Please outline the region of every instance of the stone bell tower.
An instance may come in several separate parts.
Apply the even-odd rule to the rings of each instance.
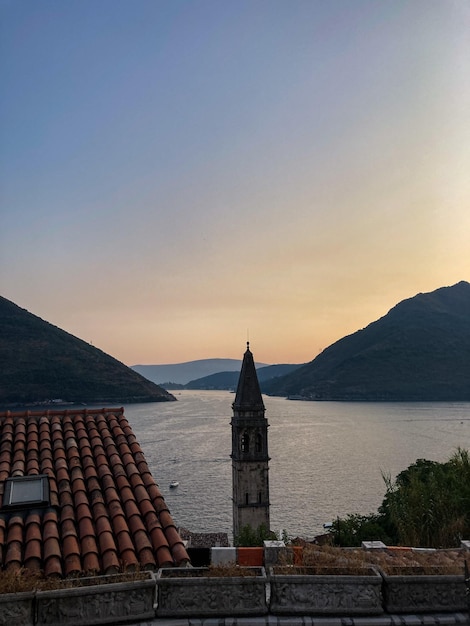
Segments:
[[[268,423],[265,417],[265,411],[253,357],[247,341],[247,349],[244,355],[233,408],[232,429],[232,452],[233,504],[233,537],[237,537],[243,527],[248,525],[255,530],[263,524],[270,531],[270,515],[268,463]]]

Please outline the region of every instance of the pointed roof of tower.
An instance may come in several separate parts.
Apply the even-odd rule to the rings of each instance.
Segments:
[[[233,408],[237,410],[252,410],[257,411],[265,409],[254,362],[253,355],[249,348],[249,342],[247,342],[247,349],[244,355]]]

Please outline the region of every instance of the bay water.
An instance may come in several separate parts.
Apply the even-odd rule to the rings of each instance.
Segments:
[[[290,401],[283,398],[263,396],[269,428],[268,432],[271,529],[277,532],[286,531],[290,537],[312,538],[323,531],[323,524],[351,513],[368,514],[376,511],[385,493],[384,475],[395,476],[419,458],[445,462],[459,447],[470,449],[470,403],[366,403]],[[234,394],[227,391],[175,391],[176,402],[125,405],[125,413],[143,450],[151,472],[164,496],[176,525],[194,532],[226,532],[232,540],[231,416]],[[169,486],[174,479],[180,483],[175,490]]]

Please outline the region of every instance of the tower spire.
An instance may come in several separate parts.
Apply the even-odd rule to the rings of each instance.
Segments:
[[[265,409],[257,375],[253,355],[249,347],[249,341],[247,341],[247,348],[244,355],[236,393],[235,400],[233,404],[234,410],[247,410],[264,411]]]

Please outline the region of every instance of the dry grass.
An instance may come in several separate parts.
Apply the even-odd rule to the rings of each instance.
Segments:
[[[320,546],[312,544],[307,544],[303,546],[302,557],[302,563],[296,567],[296,574],[323,575],[331,574],[336,575],[370,575],[374,573],[370,568],[370,564],[365,557],[364,551],[360,549],[347,549],[330,546]],[[293,570],[287,564],[283,565],[281,556],[280,565],[275,568],[275,572],[281,574],[287,574]]]
[[[365,551],[361,549],[348,549],[331,546],[317,546],[312,544],[303,548],[302,563],[304,566],[327,567],[336,567],[359,568],[367,566],[369,564],[365,556]]]
[[[342,567],[326,566],[274,566],[273,570],[276,575],[291,575],[293,574],[303,576],[323,576],[327,575],[340,576],[373,576],[378,574],[375,569],[369,566],[354,566],[349,566]]]
[[[208,577],[245,577],[256,576],[260,574],[260,567],[241,567],[233,563],[229,563],[222,565],[210,565],[208,569]]]
[[[410,550],[388,549],[389,550],[369,551],[370,555],[369,559],[381,568],[386,574],[393,575],[419,574],[430,575],[440,574],[455,575],[464,575],[465,565],[465,555],[468,559],[468,552],[459,549],[439,550],[431,552],[419,552]]]
[[[34,573],[26,569],[15,571],[8,571],[0,572],[0,594],[27,592],[29,591],[59,588],[57,587],[58,579],[47,579],[37,573]]]
[[[140,571],[127,572],[113,576],[101,576],[69,578],[63,579],[56,577],[46,577],[40,573],[33,572],[25,568],[15,571],[4,571],[0,572],[0,594],[15,593],[34,591],[54,590],[105,584],[116,582],[130,582],[138,580],[143,580],[147,578],[149,572]]]
[[[462,549],[447,549],[431,551],[414,551],[410,549],[393,548],[366,550],[359,548],[344,548],[329,546],[318,546],[310,544],[304,547],[302,555],[302,565],[317,568],[344,568],[359,573],[362,568],[372,565],[380,567],[385,573],[396,574],[400,573],[405,574],[415,573],[420,574],[450,574],[463,575],[465,566],[465,556],[470,561],[469,552]]]
[[[261,567],[251,567],[239,566],[234,563],[228,563],[221,565],[211,565],[207,567],[195,568],[165,568],[163,575],[166,578],[184,578],[207,577],[213,578],[230,577],[252,577],[260,575]]]

